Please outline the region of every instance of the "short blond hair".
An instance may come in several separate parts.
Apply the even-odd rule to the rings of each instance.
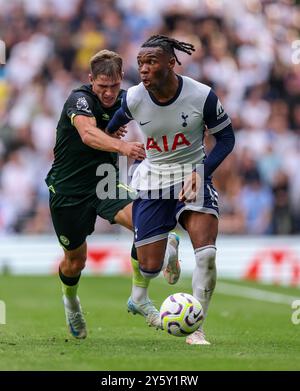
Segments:
[[[122,79],[122,67],[123,63],[122,59],[118,53],[104,49],[100,51],[93,56],[90,61],[90,68],[91,74],[93,79],[96,79],[98,75],[104,75],[109,77],[113,79],[118,79],[120,76]]]

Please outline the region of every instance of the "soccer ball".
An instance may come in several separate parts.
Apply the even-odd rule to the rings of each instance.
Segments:
[[[172,335],[177,336],[184,336],[188,335],[192,333],[198,329],[203,319],[203,310],[201,305],[199,301],[195,299],[192,295],[185,293],[175,293],[166,298],[162,304],[160,310],[160,315],[163,329]]]

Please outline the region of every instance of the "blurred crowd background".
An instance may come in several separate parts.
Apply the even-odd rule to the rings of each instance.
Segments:
[[[23,233],[53,233],[48,208],[48,190],[43,180],[52,163],[56,124],[65,100],[72,89],[88,82],[88,66],[90,57],[102,48],[118,51],[124,58],[124,89],[139,82],[136,61],[136,55],[141,44],[152,34],[162,33],[193,44],[198,50],[191,56],[177,52],[182,65],[176,71],[212,86],[232,120],[236,135],[236,145],[234,151],[223,163],[214,176],[214,183],[219,193],[221,217],[220,232],[227,234],[300,234],[300,67],[294,52],[294,43],[300,40],[300,3],[292,0],[265,1],[251,0],[107,0],[0,0],[0,37],[6,44],[6,65],[0,68],[0,234]],[[119,228],[99,220],[96,232],[118,232]],[[136,140],[139,136],[136,126],[131,124],[129,137]],[[206,138],[207,151],[212,147],[213,139]]]

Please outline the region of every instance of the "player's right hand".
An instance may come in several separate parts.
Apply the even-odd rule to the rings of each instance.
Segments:
[[[140,160],[144,160],[144,159],[146,156],[144,146],[142,143],[138,142],[122,142],[122,145],[120,149],[120,153],[129,157],[133,159]]]
[[[195,202],[199,193],[201,183],[201,179],[200,175],[196,172],[194,172],[190,175],[186,177],[184,181],[184,185],[180,192],[178,196],[179,201],[184,202]]]

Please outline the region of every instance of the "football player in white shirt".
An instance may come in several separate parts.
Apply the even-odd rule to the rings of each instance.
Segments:
[[[151,36],[142,46],[137,57],[140,76],[142,81],[139,85],[129,88],[121,107],[115,114],[107,129],[109,133],[113,133],[121,126],[133,119],[138,122],[143,133],[146,152],[146,158],[135,170],[131,184],[139,193],[139,198],[133,203],[133,222],[135,230],[135,244],[139,261],[139,272],[146,278],[151,279],[157,276],[164,267],[163,263],[168,234],[179,222],[189,235],[195,252],[195,267],[192,279],[193,296],[197,298],[202,305],[205,319],[216,282],[216,241],[218,230],[218,195],[212,184],[211,174],[233,149],[235,140],[231,122],[217,97],[210,87],[192,79],[175,73],[174,68],[176,62],[181,65],[174,50],[182,51],[190,55],[194,49],[193,45],[160,35]],[[202,327],[186,338],[186,343],[198,345],[208,344]],[[216,143],[210,154],[206,156],[203,143],[205,129],[216,138]],[[190,166],[190,175],[183,178],[178,173],[178,169]],[[129,298],[128,307],[136,305]],[[159,197],[153,196],[155,190]]]

